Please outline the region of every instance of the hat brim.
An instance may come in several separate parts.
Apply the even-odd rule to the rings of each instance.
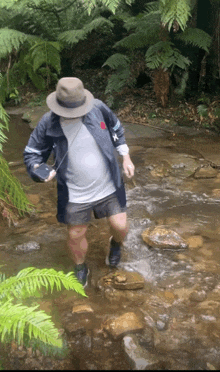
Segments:
[[[48,105],[49,109],[59,116],[65,117],[68,118],[75,118],[83,116],[89,112],[93,107],[94,103],[94,97],[91,92],[86,89],[84,89],[86,100],[84,104],[76,108],[67,108],[60,105],[59,104],[56,98],[56,91],[48,95],[46,99],[47,107]]]

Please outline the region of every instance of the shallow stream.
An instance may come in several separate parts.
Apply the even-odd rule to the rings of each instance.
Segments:
[[[159,131],[140,126],[125,124],[127,141],[131,151],[131,157],[136,167],[136,172],[134,181],[126,180],[128,215],[130,230],[124,243],[122,260],[119,268],[140,273],[145,278],[145,286],[143,290],[129,291],[122,295],[120,291],[113,291],[110,295],[97,289],[97,282],[110,271],[105,265],[105,252],[110,234],[105,220],[98,221],[93,219],[88,231],[89,249],[87,259],[91,272],[90,284],[86,290],[89,302],[95,310],[95,318],[88,320],[89,327],[84,325],[84,332],[69,335],[69,343],[73,349],[67,365],[63,364],[63,369],[110,369],[133,369],[132,364],[126,356],[121,340],[113,340],[101,327],[106,318],[119,315],[126,311],[132,311],[143,316],[146,328],[139,340],[141,345],[159,359],[160,365],[154,369],[220,369],[220,198],[220,154],[219,137],[207,131],[195,132],[178,127]],[[7,275],[15,274],[21,269],[28,266],[34,266],[39,268],[50,267],[67,272],[72,268],[65,248],[66,228],[56,222],[56,190],[55,181],[48,184],[37,184],[30,180],[22,163],[22,152],[31,131],[27,124],[22,121],[20,116],[12,115],[9,140],[5,148],[5,156],[11,164],[11,169],[25,186],[25,190],[39,211],[9,228],[0,225],[0,258]],[[147,227],[160,225],[173,230],[186,240],[193,236],[202,238],[202,246],[178,250],[148,247],[140,235]],[[75,298],[78,302],[78,297],[63,290],[62,295],[45,296],[38,300],[42,309],[49,313],[58,327],[63,328],[63,320],[70,310]],[[19,254],[15,251],[15,246],[32,240],[40,244],[41,250],[36,252]],[[15,363],[12,354],[10,368],[21,369],[28,367],[34,370],[33,363],[17,358]],[[215,170],[211,177],[203,178],[195,176],[197,171],[202,168]],[[44,358],[37,368],[48,369]],[[52,363],[50,369],[57,369],[56,365]]]

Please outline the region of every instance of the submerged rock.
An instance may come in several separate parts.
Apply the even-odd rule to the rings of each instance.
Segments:
[[[174,248],[178,249],[187,248],[188,246],[187,242],[182,238],[179,234],[172,230],[164,228],[163,226],[158,226],[154,228],[151,228],[153,227],[148,228],[142,232],[142,237],[143,239],[149,246],[157,248]]]
[[[15,249],[18,252],[28,253],[33,251],[40,250],[40,244],[34,241],[29,241],[31,242],[24,243],[16,246]]]
[[[125,335],[131,332],[137,332],[143,330],[144,326],[142,320],[133,312],[128,312],[114,319],[110,319],[104,324],[103,328],[109,333],[110,333],[113,338],[116,339]]]
[[[187,239],[187,241],[189,249],[193,249],[200,248],[203,246],[203,240],[202,236],[196,235],[194,236],[192,236]]]
[[[116,272],[112,273],[109,274],[101,278],[98,283],[98,288],[101,289],[108,286],[112,287],[116,289],[127,290],[131,290],[140,289],[144,287],[145,280],[144,279],[142,275],[136,272],[129,272],[122,270],[117,270]]]
[[[124,350],[126,354],[133,370],[144,370],[159,367],[159,363],[158,359],[147,350],[140,346],[138,339],[135,335],[127,334],[129,335],[124,336],[123,340],[123,344]]]
[[[199,168],[198,171],[197,169],[194,175],[194,178],[198,179],[201,178],[215,178],[217,176],[218,172],[218,171],[210,166],[206,167]]]

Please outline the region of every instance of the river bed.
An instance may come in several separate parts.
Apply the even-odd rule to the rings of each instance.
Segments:
[[[136,369],[140,365],[136,358],[132,358],[125,346],[125,333],[116,339],[105,327],[105,322],[112,318],[117,319],[125,313],[134,313],[140,318],[144,326],[141,332],[127,332],[137,337],[135,346],[141,349],[139,359],[149,360],[144,369],[181,369],[191,370],[220,368],[220,200],[220,156],[219,137],[208,131],[195,131],[179,127],[172,128],[168,131],[150,129],[146,127],[125,123],[125,133],[136,170],[134,181],[125,179],[127,194],[128,215],[130,229],[123,246],[123,254],[119,269],[129,272],[138,272],[145,280],[144,288],[133,290],[118,290],[100,287],[99,280],[112,272],[105,264],[105,256],[109,238],[107,221],[93,219],[88,229],[89,248],[87,262],[91,272],[89,286],[85,289],[89,298],[81,299],[76,294],[65,291],[51,295],[46,294],[37,300],[41,307],[50,315],[57,326],[66,332],[71,353],[67,358],[59,361],[34,353],[29,357],[24,352],[20,358],[17,350],[10,354],[10,360],[4,360],[7,369],[121,369]],[[21,116],[12,115],[9,140],[5,148],[5,158],[11,162],[18,162],[18,165],[11,165],[12,172],[21,180],[30,199],[39,211],[10,227],[0,226],[0,256],[6,275],[14,275],[24,267],[33,266],[40,268],[50,267],[67,272],[72,269],[65,247],[66,227],[56,222],[56,188],[55,181],[47,184],[37,184],[30,180],[22,163],[22,152],[31,131],[28,125],[21,120]],[[162,226],[177,232],[185,240],[195,237],[203,243],[184,249],[167,249],[150,247],[143,241],[141,234],[147,227]],[[83,303],[93,308],[92,317],[89,312],[80,317],[71,319],[71,312],[73,305]],[[34,241],[40,244],[40,251],[18,254],[15,250],[16,245]],[[71,331],[69,326],[71,322],[78,325]],[[202,173],[201,169],[207,171],[206,176]]]

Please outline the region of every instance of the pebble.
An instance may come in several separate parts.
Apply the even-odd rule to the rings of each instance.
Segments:
[[[28,253],[29,252],[40,250],[40,244],[34,241],[32,241],[22,244],[16,246],[15,249],[18,252]]]

